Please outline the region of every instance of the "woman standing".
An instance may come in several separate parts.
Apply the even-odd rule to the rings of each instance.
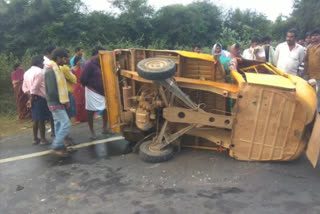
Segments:
[[[29,96],[22,91],[22,87],[24,76],[24,71],[21,65],[21,63],[16,63],[14,66],[14,70],[11,74],[12,83],[14,91],[15,101],[16,101],[19,118],[20,120],[30,118],[30,111],[27,107],[28,97]]]
[[[87,120],[87,112],[85,108],[85,89],[80,82],[80,78],[83,71],[81,67],[82,65],[82,59],[80,56],[76,56],[74,60],[74,67],[72,67],[72,73],[74,73],[77,78],[77,83],[73,85],[73,95],[75,100],[76,106],[76,116],[74,117],[74,121],[77,123],[82,122],[86,122]]]

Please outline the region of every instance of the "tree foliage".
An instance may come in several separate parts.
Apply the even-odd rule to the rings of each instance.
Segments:
[[[284,39],[286,31],[292,27],[296,27],[302,35],[320,25],[320,0],[293,0],[293,11],[290,17],[279,16],[275,22],[270,21],[263,14],[250,10],[242,10],[238,9],[225,11],[218,5],[206,0],[194,2],[188,5],[173,5],[162,7],[157,11],[149,5],[147,0],[108,0],[121,12],[117,13],[88,11],[81,0],[0,0],[0,52],[7,54],[12,53],[20,59],[28,49],[32,53],[41,53],[46,45],[53,44],[60,46],[70,47],[79,45],[87,47],[91,47],[96,44],[102,44],[111,48],[123,48],[131,45],[135,47],[167,48],[171,49],[191,47],[196,44],[209,47],[218,41],[226,46],[236,42],[248,45],[250,39],[254,36],[261,36],[270,35],[275,40],[280,41]]]

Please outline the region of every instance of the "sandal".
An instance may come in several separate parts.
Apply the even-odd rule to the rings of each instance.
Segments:
[[[61,157],[69,157],[70,155],[70,153],[66,150],[54,150],[54,154]]]
[[[50,145],[51,143],[49,141],[45,140],[44,141],[40,141],[40,145],[44,145],[42,146],[46,145]]]
[[[69,147],[65,150],[69,153],[73,153],[77,151],[77,150],[71,147]]]
[[[79,143],[75,143],[71,137],[66,137],[64,140],[65,146],[68,147],[73,146],[78,144]]]
[[[40,139],[38,137],[38,139],[33,141],[32,145],[38,145],[40,143]]]
[[[104,130],[103,129],[102,134],[106,136],[107,138],[112,136],[112,132],[111,132],[108,130]]]

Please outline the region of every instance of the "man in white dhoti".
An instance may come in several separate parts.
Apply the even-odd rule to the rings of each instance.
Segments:
[[[104,90],[102,78],[102,74],[100,66],[100,61],[98,52],[101,50],[106,50],[102,47],[98,46],[92,50],[92,58],[88,61],[86,63],[84,67],[83,72],[80,79],[81,83],[85,86],[85,90],[86,108],[88,112],[88,123],[91,134],[90,139],[94,140],[97,139],[93,126],[94,113],[98,111],[102,111],[103,124],[103,128],[102,133],[107,135],[109,132],[107,128],[107,120],[106,103],[104,95]]]

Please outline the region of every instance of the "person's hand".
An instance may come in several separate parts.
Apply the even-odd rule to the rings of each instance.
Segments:
[[[70,108],[70,102],[65,103],[64,105],[66,109]]]
[[[29,110],[32,106],[32,101],[33,100],[29,99],[26,104],[26,105]]]
[[[26,104],[26,105],[29,110],[32,106],[32,103],[35,99],[36,98],[32,95],[30,96],[29,97],[29,98]]]

